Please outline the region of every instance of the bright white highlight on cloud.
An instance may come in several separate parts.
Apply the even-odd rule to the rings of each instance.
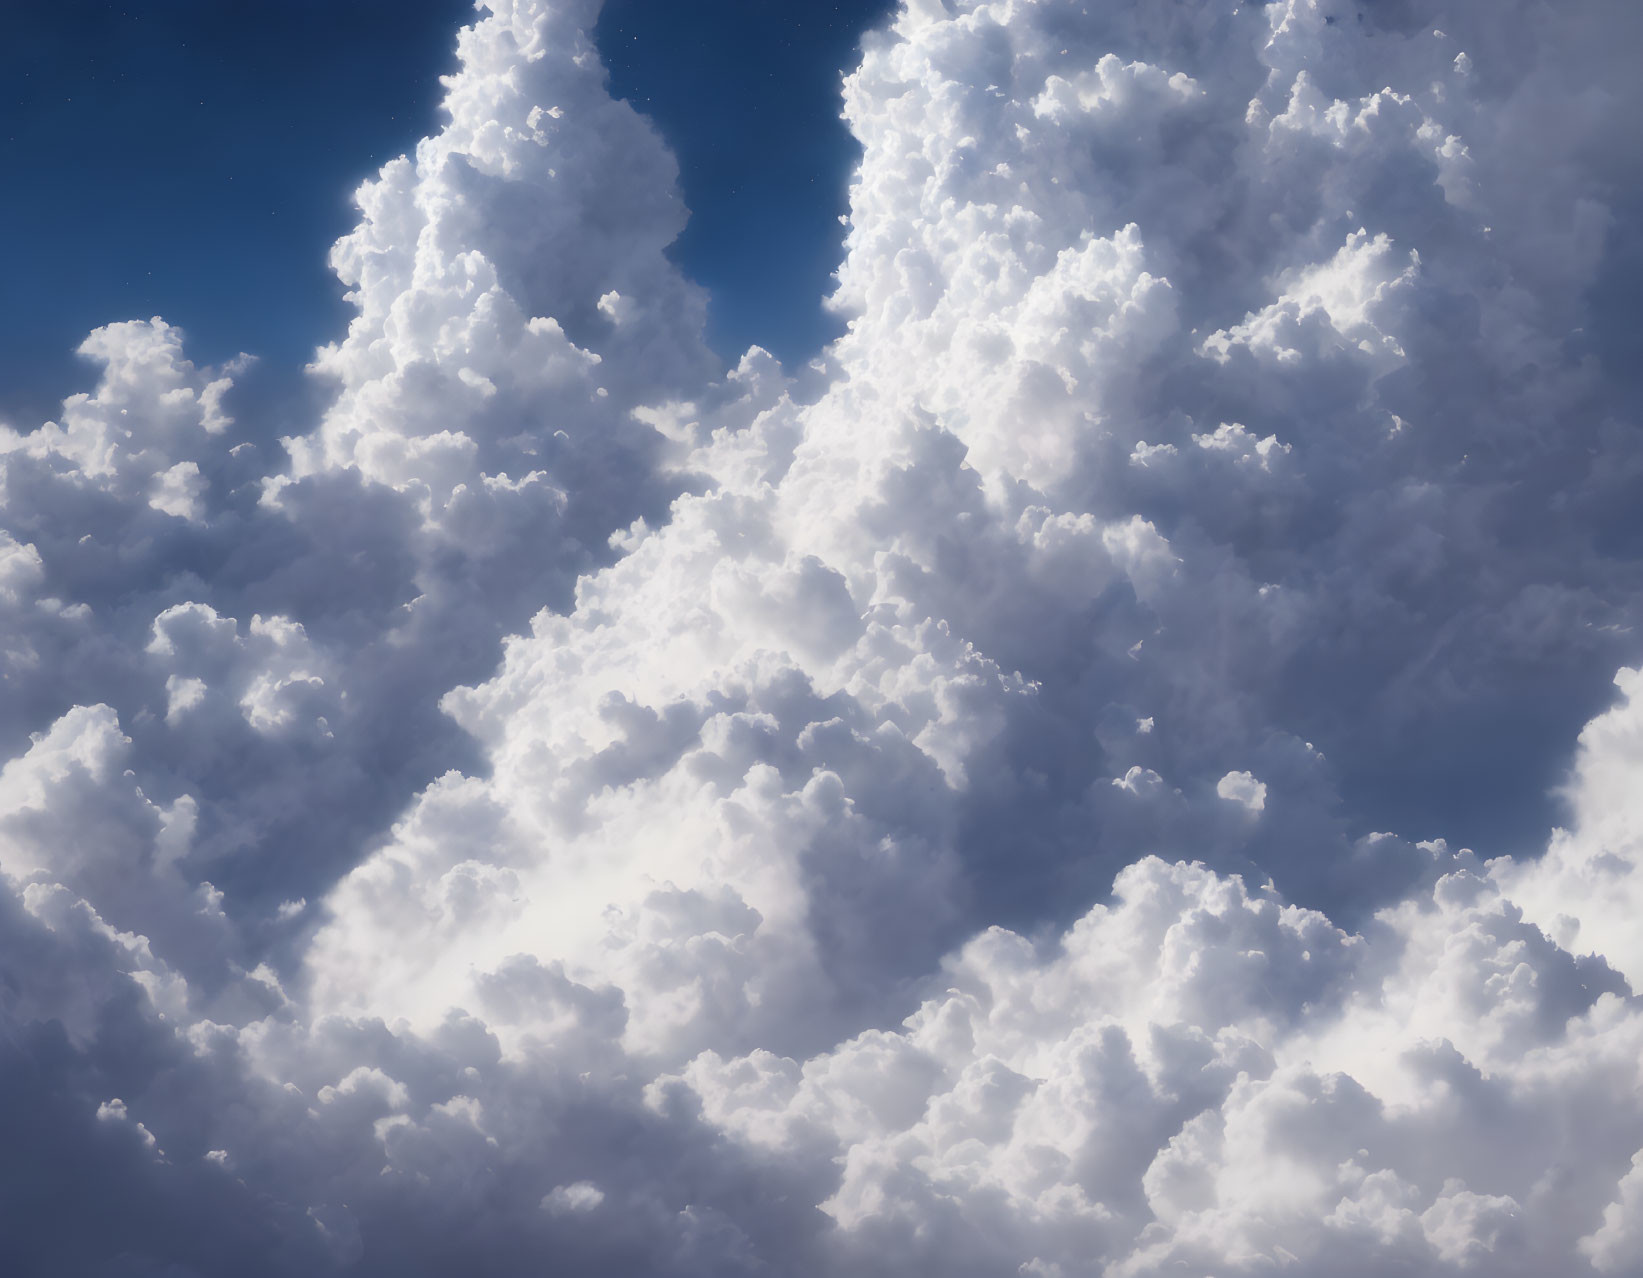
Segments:
[[[1216,792],[1221,798],[1240,804],[1252,812],[1261,812],[1265,807],[1267,787],[1247,771],[1229,772],[1217,783]]]
[[[332,253],[358,316],[314,364],[333,396],[311,431],[274,450],[235,436],[233,367],[198,369],[163,320],[110,324],[85,343],[99,380],[40,429],[0,435],[0,723],[0,1064],[8,1137],[5,1233],[22,1273],[202,1275],[599,1273],[689,1275],[1626,1274],[1643,1262],[1643,947],[1643,705],[1636,377],[1626,353],[1642,179],[1632,141],[1643,18],[1608,3],[1174,5],[907,0],[843,86],[846,117],[863,146],[836,297],[849,333],[799,374],[756,347],[727,372],[702,343],[704,300],[662,252],[684,224],[672,160],[652,127],[605,91],[590,0],[485,0],[448,87],[449,125],[360,190],[361,224]],[[1559,830],[1541,793],[1564,776]]]

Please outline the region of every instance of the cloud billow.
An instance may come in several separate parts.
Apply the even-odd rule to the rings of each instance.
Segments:
[[[861,1274],[1631,1273],[1643,1259],[1636,915],[1639,809],[1635,381],[1610,336],[1631,320],[1604,281],[1632,256],[1635,17],[1599,3],[1356,7],[1329,0],[1168,7],[907,0],[844,82],[844,113],[863,148],[835,296],[849,331],[800,374],[757,348],[725,370],[703,344],[704,298],[663,254],[684,223],[673,160],[649,123],[609,95],[591,36],[597,3],[486,0],[447,83],[448,126],[360,189],[361,224],[332,253],[358,315],[314,360],[331,404],[281,455],[238,441],[226,405],[238,367],[198,369],[163,320],[108,325],[85,344],[99,381],[41,429],[0,439],[5,766],[0,771],[0,1063],[8,1137],[0,1221],[23,1273]]]

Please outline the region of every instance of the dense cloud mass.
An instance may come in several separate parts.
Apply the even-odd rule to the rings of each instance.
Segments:
[[[754,349],[725,370],[702,341],[706,301],[663,252],[685,224],[674,163],[652,125],[610,94],[591,35],[598,0],[483,0],[447,86],[448,126],[360,189],[361,222],[331,256],[358,316],[313,365],[331,400],[308,434],[265,448],[235,435],[236,365],[201,369],[165,321],[111,323],[84,343],[97,383],[39,429],[0,433],[0,1225],[11,1273],[120,1276],[521,1274],[1079,1276],[1643,1273],[1643,689],[1643,454],[1635,357],[1643,10],[1606,0],[1114,2],[906,0],[844,83],[844,114],[863,147],[835,296],[849,332],[803,370]]]

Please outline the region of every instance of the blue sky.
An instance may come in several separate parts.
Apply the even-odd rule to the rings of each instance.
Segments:
[[[667,3],[662,0],[616,0],[605,5],[597,32],[600,48],[610,68],[612,90],[656,121],[678,157],[690,224],[675,247],[676,260],[711,291],[710,336],[717,350],[732,358],[756,342],[788,361],[804,360],[842,330],[842,322],[819,307],[838,262],[843,233],[837,219],[847,211],[846,183],[860,150],[839,119],[838,90],[843,71],[853,67],[861,33],[887,16],[891,0],[831,0],[785,5],[759,0],[717,0],[704,4]]]
[[[324,260],[326,246],[352,224],[349,197],[360,179],[434,125],[440,76],[452,69],[452,29],[468,10],[461,2],[326,4],[319,0],[227,6],[191,1],[141,6],[72,0],[61,5],[8,7],[3,50],[4,164],[28,199],[8,198],[0,212],[0,234],[26,250],[13,253],[13,288],[32,300],[32,323],[11,325],[5,345],[4,380],[33,407],[62,389],[75,336],[111,319],[168,314],[196,334],[203,359],[220,360],[245,349],[283,366],[297,363],[345,322],[346,310]]]
[[[356,218],[349,198],[359,182],[438,124],[439,77],[455,69],[453,30],[473,9],[465,0],[254,0],[241,4],[179,0],[153,5],[67,0],[63,4],[9,6],[0,51],[0,157],[13,195],[0,203],[0,237],[12,246],[8,290],[31,301],[26,322],[14,311],[0,339],[0,408],[20,424],[49,414],[78,375],[70,352],[86,331],[112,319],[164,315],[187,330],[199,358],[217,362],[244,350],[266,360],[264,394],[294,395],[292,370],[345,327],[348,313],[324,253]],[[674,250],[685,270],[713,292],[710,340],[729,359],[757,340],[787,359],[805,359],[841,329],[819,306],[838,258],[847,177],[859,150],[838,119],[837,87],[863,29],[886,14],[889,0],[837,0],[786,7],[748,0],[619,0],[606,6],[597,34],[614,90],[655,120],[677,152],[692,223]]]

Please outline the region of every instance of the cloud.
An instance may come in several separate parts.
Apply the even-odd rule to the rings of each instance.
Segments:
[[[1246,771],[1229,772],[1217,782],[1216,792],[1219,797],[1239,804],[1254,813],[1264,810],[1267,790],[1265,784]]]
[[[235,366],[199,369],[163,320],[108,325],[85,344],[97,384],[38,430],[3,437],[0,1076],[9,1131],[0,1213],[25,1273],[512,1273],[543,1256],[585,1273],[998,1274],[1624,1272],[1637,1256],[1637,715],[1636,381],[1614,345],[1639,177],[1626,132],[1638,22],[1601,4],[1350,8],[1327,0],[1157,8],[908,0],[844,83],[845,116],[863,145],[835,298],[849,331],[798,376],[757,348],[724,370],[702,343],[703,297],[663,253],[684,222],[673,162],[652,126],[606,92],[586,2],[486,0],[447,83],[448,125],[359,190],[360,224],[332,253],[357,316],[314,360],[330,407],[278,453],[234,435]]]
[[[1521,863],[1503,862],[1497,874],[1532,919],[1567,948],[1599,953],[1634,984],[1643,978],[1643,957],[1629,921],[1637,894],[1638,839],[1643,831],[1643,805],[1635,780],[1639,768],[1643,706],[1639,671],[1623,668],[1614,679],[1622,693],[1619,703],[1589,723],[1581,733],[1573,770],[1566,792],[1574,818],[1570,828],[1556,830],[1542,859]]]

